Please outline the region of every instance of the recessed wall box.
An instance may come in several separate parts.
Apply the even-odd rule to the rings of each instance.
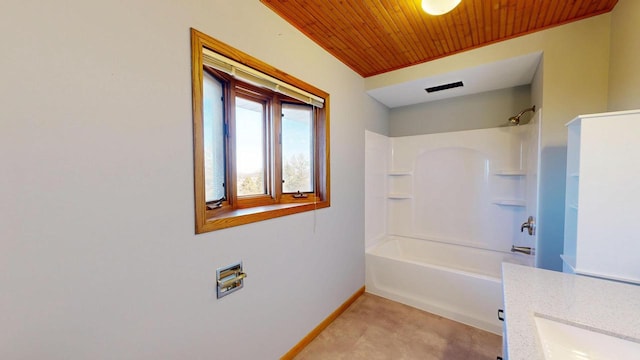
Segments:
[[[240,262],[224,267],[219,268],[216,270],[217,288],[217,299],[237,291],[243,287],[243,280],[247,275],[243,271],[243,267],[242,262]]]

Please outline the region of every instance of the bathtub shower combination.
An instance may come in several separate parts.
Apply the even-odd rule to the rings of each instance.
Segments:
[[[525,216],[526,167],[524,163],[529,133],[526,125],[518,126],[391,138],[366,131],[365,193],[366,283],[366,291],[460,322],[501,335],[501,325],[496,316],[497,309],[502,307],[501,280],[501,263],[505,261],[530,265],[533,261],[530,256],[510,252],[511,246],[523,242],[519,224]]]

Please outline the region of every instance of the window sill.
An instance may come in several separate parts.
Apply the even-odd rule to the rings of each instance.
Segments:
[[[253,207],[249,208],[237,209],[218,214],[207,219],[204,224],[196,224],[196,233],[203,233],[222,229],[251,223],[308,211],[329,207],[330,205],[329,201],[322,201],[314,203],[307,202],[301,203],[287,203]]]

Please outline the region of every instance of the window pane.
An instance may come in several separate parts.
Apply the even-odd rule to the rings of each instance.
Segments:
[[[314,187],[313,180],[314,179],[313,172],[313,107],[308,105],[283,104],[282,111],[283,115],[282,122],[282,160],[283,164],[282,175],[284,181],[283,186],[283,192],[287,193],[304,192],[313,192]]]
[[[266,193],[265,176],[265,156],[264,115],[265,111],[263,103],[237,97],[236,100],[236,155],[237,177],[237,192],[239,196],[250,195],[260,195]]]
[[[206,202],[216,201],[225,198],[225,156],[224,152],[225,148],[224,135],[224,112],[223,87],[222,83],[206,72],[204,74],[203,99],[203,114],[204,148],[205,196]]]

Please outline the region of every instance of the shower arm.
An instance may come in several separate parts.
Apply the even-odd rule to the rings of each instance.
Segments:
[[[509,118],[509,123],[513,125],[519,125],[520,121],[520,117],[527,112],[532,111],[530,112],[535,112],[535,105],[534,105],[530,108],[528,108],[523,110],[518,114]]]
[[[535,112],[535,105],[531,106],[533,107],[524,110],[520,112],[517,116],[518,118],[522,116],[525,113],[531,111],[531,112]]]

